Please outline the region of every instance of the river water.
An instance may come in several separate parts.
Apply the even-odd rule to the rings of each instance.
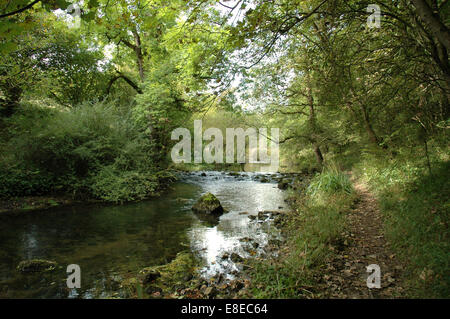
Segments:
[[[180,252],[190,249],[203,260],[204,267],[199,270],[202,276],[209,277],[220,273],[230,278],[240,269],[231,261],[220,258],[225,253],[235,252],[244,257],[250,257],[241,239],[251,238],[261,247],[265,246],[270,238],[278,236],[277,232],[270,222],[264,222],[249,219],[248,215],[255,215],[262,210],[277,210],[285,208],[285,193],[277,188],[276,175],[267,175],[269,182],[260,182],[262,176],[257,173],[244,173],[234,177],[222,172],[196,172],[182,174],[179,181],[171,185],[171,189],[155,199],[140,202],[114,206],[96,205],[65,207],[13,215],[0,216],[0,298],[103,298],[113,296],[119,280],[128,274],[135,274],[144,267],[168,263]],[[206,191],[216,195],[227,212],[217,220],[205,220],[191,211],[192,204]],[[56,261],[59,266],[56,271],[37,275],[22,274],[15,269],[20,261],[35,258]],[[81,269],[81,289],[68,289],[66,283],[66,267],[70,264],[78,264]]]

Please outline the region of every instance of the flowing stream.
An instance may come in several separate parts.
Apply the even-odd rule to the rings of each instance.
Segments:
[[[250,257],[242,239],[252,238],[258,247],[264,247],[271,238],[278,235],[271,223],[250,219],[248,215],[257,215],[260,210],[277,210],[285,208],[285,193],[277,188],[276,179],[278,175],[263,175],[256,173],[243,173],[236,177],[222,172],[181,173],[179,181],[171,185],[171,189],[158,198],[140,202],[116,206],[94,205],[64,207],[15,215],[0,216],[0,298],[102,298],[112,296],[117,289],[119,279],[125,274],[134,274],[144,267],[169,263],[179,252],[190,249],[202,259],[204,266],[200,271],[202,276],[209,277],[219,273],[231,278],[240,269],[231,261],[220,258],[225,253],[235,252],[244,257]],[[227,211],[219,220],[205,220],[191,211],[192,204],[205,192],[211,192],[217,196]],[[55,271],[37,275],[22,274],[15,269],[20,261],[35,258],[56,261],[60,267]],[[78,264],[81,269],[81,289],[68,289],[66,283],[66,267],[70,264]],[[261,176],[268,180],[261,182]]]

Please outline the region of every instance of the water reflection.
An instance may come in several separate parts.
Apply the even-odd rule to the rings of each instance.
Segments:
[[[248,215],[239,213],[257,214],[258,210],[273,210],[283,204],[284,194],[272,183],[261,183],[254,180],[255,175],[249,174],[244,177],[234,177],[214,172],[206,172],[208,176],[204,177],[199,173],[184,176],[180,182],[173,185],[171,190],[158,199],[119,206],[82,206],[56,209],[43,212],[35,212],[14,216],[0,216],[0,298],[69,298],[80,297],[84,298],[109,297],[115,288],[113,278],[136,272],[144,267],[170,262],[178,252],[190,247],[205,261],[205,267],[200,271],[207,277],[221,272],[229,274],[238,268],[230,259],[222,259],[222,254],[235,252],[243,256],[250,255],[240,240],[250,236],[261,246],[266,245],[272,226],[249,221]],[[219,218],[218,223],[212,224],[201,220],[191,212],[191,206],[199,196],[206,192],[213,192],[229,212]],[[20,261],[33,258],[55,260],[61,266],[55,272],[44,276],[24,276],[14,269]],[[72,263],[80,265],[82,272],[82,288],[77,290],[67,289],[65,267]]]
[[[251,238],[260,248],[267,244],[269,235],[277,230],[271,228],[271,224],[262,224],[250,221],[247,215],[255,215],[262,210],[277,210],[284,202],[284,193],[276,187],[275,183],[263,183],[255,182],[252,178],[255,174],[250,173],[244,177],[232,177],[218,172],[208,172],[208,179],[201,178],[195,179],[195,177],[190,180],[191,183],[201,184],[203,192],[211,192],[217,196],[228,213],[221,216],[217,225],[213,227],[193,227],[189,233],[193,250],[198,252],[204,260],[206,265],[201,271],[204,276],[212,276],[222,273],[232,278],[231,272],[239,267],[227,258],[221,258],[225,253],[229,254],[233,252],[245,257],[250,255],[241,241],[244,238]]]

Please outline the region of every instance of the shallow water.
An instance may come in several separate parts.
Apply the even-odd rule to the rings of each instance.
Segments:
[[[172,189],[156,199],[118,206],[92,205],[60,208],[11,216],[0,216],[0,298],[99,298],[112,296],[118,289],[118,283],[121,278],[134,275],[143,267],[169,263],[181,250],[192,249],[204,262],[204,266],[200,271],[203,276],[208,277],[221,273],[231,278],[238,267],[232,261],[220,258],[225,252],[235,252],[244,257],[260,254],[258,250],[249,251],[240,239],[250,236],[263,248],[271,236],[277,236],[276,230],[267,222],[250,221],[248,214],[256,215],[260,210],[275,210],[284,206],[284,192],[278,189],[275,182],[263,183],[258,181],[258,174],[250,173],[237,177],[218,172],[205,172],[208,176],[201,176],[201,172],[180,175],[180,181],[172,185]],[[227,211],[219,220],[203,220],[191,212],[191,206],[204,192],[211,192],[217,196]],[[22,274],[15,270],[20,261],[34,258],[46,259],[56,261],[60,266],[55,272],[36,275]],[[67,289],[65,268],[70,264],[78,264],[81,269],[81,289]]]

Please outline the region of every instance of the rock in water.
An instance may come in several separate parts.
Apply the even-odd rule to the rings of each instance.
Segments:
[[[206,193],[208,194],[203,195],[194,205],[192,208],[193,211],[197,213],[210,214],[215,215],[219,215],[223,213],[224,211],[223,207],[222,207],[220,202],[217,198],[217,197],[210,193]]]
[[[236,253],[232,253],[230,257],[231,260],[235,263],[239,263],[244,261],[244,260],[241,256]]]
[[[146,273],[143,279],[143,284],[147,284],[152,283],[162,275],[158,272],[159,271],[153,269],[149,269]]]
[[[289,186],[290,185],[290,181],[287,179],[282,179],[278,184],[278,188],[282,190],[286,190]]]
[[[57,265],[57,263],[52,261],[37,259],[32,259],[34,260],[27,260],[20,262],[17,268],[18,271],[26,273],[35,272],[44,272],[51,271],[55,269]]]
[[[204,292],[204,295],[209,298],[213,298],[217,293],[217,291],[214,287],[210,286],[211,287],[207,287]]]

